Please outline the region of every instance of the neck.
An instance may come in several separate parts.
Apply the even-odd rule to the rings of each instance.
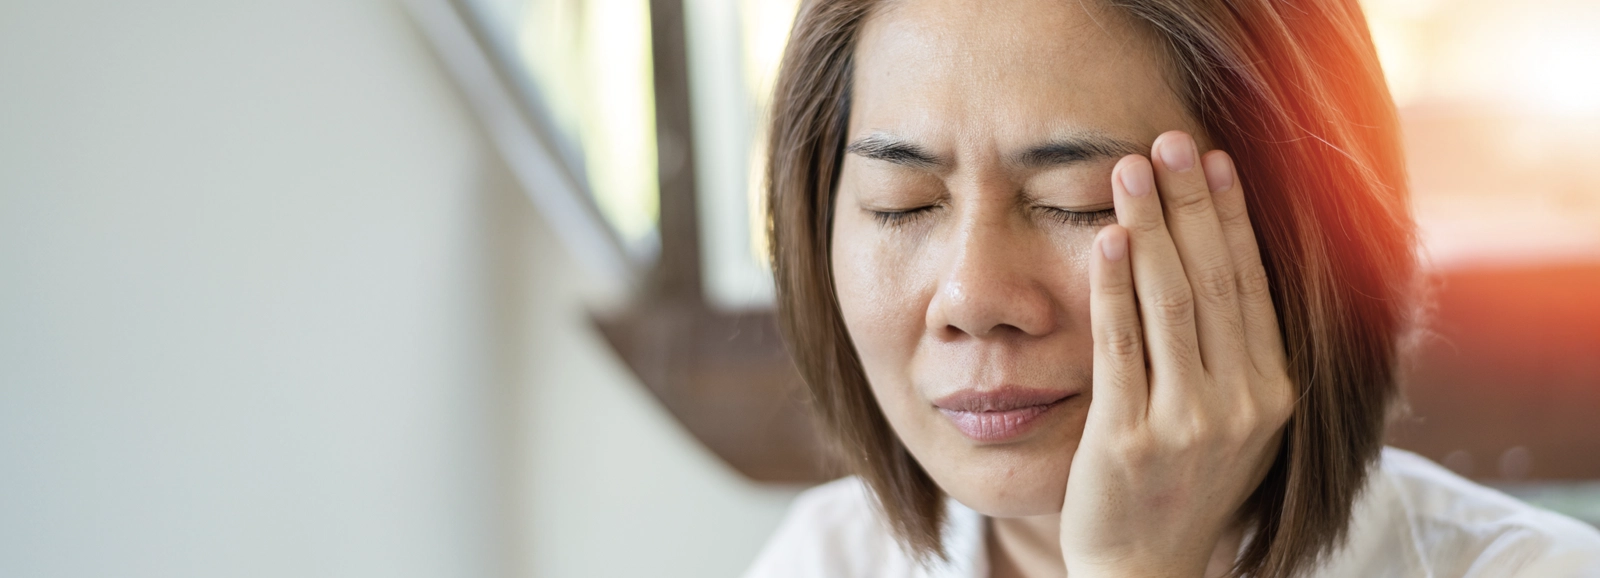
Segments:
[[[991,578],[1058,578],[1066,576],[1066,567],[1060,544],[1060,515],[1045,515],[1041,516],[1010,518],[988,518],[988,529],[986,533],[986,545],[989,555]]]
[[[988,518],[985,540],[992,578],[1062,578],[1068,576],[1060,544],[1060,515],[1039,516],[1011,518]],[[1206,578],[1219,578],[1227,576],[1235,561],[1243,539],[1243,527],[1236,525],[1227,530],[1219,539],[1205,573]]]

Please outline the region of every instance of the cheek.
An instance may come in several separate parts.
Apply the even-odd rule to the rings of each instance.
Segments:
[[[889,368],[903,365],[912,356],[921,333],[932,286],[931,277],[918,262],[920,250],[896,241],[874,230],[878,225],[863,215],[836,215],[831,257],[837,296],[846,327],[870,377],[877,377]]]
[[[1068,332],[1087,332],[1089,328],[1089,307],[1090,299],[1089,266],[1094,234],[1094,230],[1084,229],[1059,234],[1051,240],[1056,254],[1060,256],[1064,275],[1056,289],[1056,299],[1064,306]]]

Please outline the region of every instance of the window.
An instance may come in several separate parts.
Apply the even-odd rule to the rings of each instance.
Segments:
[[[693,258],[670,261],[698,281],[686,285],[701,293],[667,307],[641,294],[641,309],[600,326],[642,380],[702,442],[756,480],[818,480],[815,440],[788,392],[798,383],[774,333],[761,188],[766,105],[798,0],[410,0],[413,10],[468,94],[497,144],[569,249],[602,272],[643,272],[687,249]],[[1494,480],[1600,477],[1600,430],[1591,416],[1600,403],[1600,366],[1593,360],[1600,343],[1600,173],[1600,145],[1590,144],[1600,127],[1600,4],[1589,0],[1363,0],[1371,31],[1401,116],[1415,205],[1430,273],[1439,280],[1433,339],[1420,352],[1407,391],[1417,419],[1397,425],[1394,440],[1470,476]],[[1589,487],[1528,486],[1523,495],[1598,523],[1594,509],[1600,500]],[[635,361],[698,355],[672,371]],[[672,211],[691,205],[690,220]]]

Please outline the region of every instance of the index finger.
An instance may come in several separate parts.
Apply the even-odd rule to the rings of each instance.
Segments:
[[[1107,225],[1098,232],[1093,243],[1090,270],[1090,310],[1094,360],[1092,400],[1089,411],[1091,416],[1104,416],[1119,425],[1138,422],[1147,412],[1149,397],[1143,333],[1136,301],[1136,292],[1129,260],[1129,236],[1127,231],[1118,225]]]

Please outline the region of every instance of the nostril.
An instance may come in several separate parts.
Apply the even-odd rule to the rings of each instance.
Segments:
[[[1000,336],[1023,335],[1028,333],[1016,325],[1006,324],[999,324],[990,328],[986,334],[996,336]]]
[[[1022,329],[1012,324],[1001,324],[984,327],[974,327],[970,329],[966,329],[954,324],[944,325],[944,332],[947,337],[957,337],[965,335],[980,338],[1018,336],[1028,334]]]

